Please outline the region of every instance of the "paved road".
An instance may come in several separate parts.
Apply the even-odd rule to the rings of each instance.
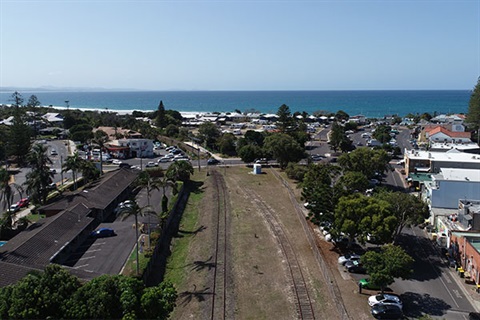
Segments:
[[[413,279],[403,281],[398,280],[390,287],[396,292],[401,292],[403,301],[405,302],[405,312],[408,316],[415,317],[421,316],[421,313],[427,313],[436,317],[450,319],[468,319],[468,313],[475,310],[464,291],[463,287],[458,285],[456,275],[453,268],[449,268],[445,260],[440,255],[437,249],[433,246],[431,241],[425,237],[424,231],[418,228],[406,228],[400,240],[401,246],[415,259]]]

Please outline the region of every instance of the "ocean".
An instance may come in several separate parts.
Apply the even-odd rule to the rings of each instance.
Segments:
[[[416,91],[394,90],[384,91],[152,91],[80,92],[50,91],[25,92],[19,91],[26,103],[29,97],[34,94],[43,106],[66,107],[67,100],[70,109],[91,109],[129,112],[133,110],[146,111],[156,110],[161,99],[166,109],[176,110],[180,112],[228,112],[254,110],[264,113],[275,113],[282,104],[288,105],[292,113],[305,111],[309,114],[322,110],[332,112],[342,110],[351,115],[361,114],[370,117],[382,117],[386,115],[395,115],[403,116],[410,113],[414,114],[419,113],[467,113],[471,90],[420,90]],[[0,92],[0,104],[11,104],[11,92]]]

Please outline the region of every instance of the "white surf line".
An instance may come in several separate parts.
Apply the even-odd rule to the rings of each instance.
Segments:
[[[428,256],[426,254],[427,258],[427,259],[432,267],[432,268],[436,274],[439,278],[446,290],[458,308],[459,308],[459,306],[456,300],[446,285],[442,277],[435,268],[432,262]],[[417,236],[414,229],[411,229],[416,238]],[[417,238],[416,241],[417,242],[419,246],[420,244]]]

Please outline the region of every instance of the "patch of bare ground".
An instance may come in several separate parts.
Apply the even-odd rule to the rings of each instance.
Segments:
[[[331,296],[306,235],[288,190],[270,169],[266,169],[264,174],[256,175],[250,174],[251,169],[243,167],[212,168],[222,175],[225,185],[226,212],[228,217],[227,230],[228,252],[226,285],[228,289],[226,308],[226,319],[301,319],[298,303],[297,286],[292,285],[292,268],[288,262],[292,258],[287,256],[281,243],[287,241],[291,247],[304,280],[314,319],[340,319],[335,300]],[[196,223],[190,230],[201,230],[200,232],[184,234],[189,240],[185,262],[181,267],[185,273],[181,283],[175,283],[179,294],[176,310],[172,313],[172,319],[219,319],[224,317],[219,314],[211,315],[214,271],[219,265],[215,264],[216,220],[218,197],[212,173],[202,186],[203,198],[197,203],[187,205],[194,205],[198,215]],[[357,287],[353,280],[343,280],[337,266],[338,253],[332,250],[332,245],[317,237],[316,241],[332,271],[346,305],[349,314],[352,319],[370,319],[366,297],[357,293]],[[298,199],[300,191],[291,185]],[[275,220],[274,225],[268,218]]]

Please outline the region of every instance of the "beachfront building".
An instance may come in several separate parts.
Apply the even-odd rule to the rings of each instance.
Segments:
[[[356,116],[352,116],[349,118],[349,122],[354,122],[360,125],[362,125],[366,123],[366,116],[362,115],[354,115]]]
[[[465,115],[461,114],[456,114],[448,115],[442,114],[437,116],[430,119],[431,122],[436,123],[453,124],[458,125],[458,124],[462,125],[465,119]]]
[[[58,113],[47,113],[43,115],[42,118],[43,119],[49,123],[56,126],[63,126],[63,120],[64,120],[62,115]]]
[[[471,169],[480,170],[480,155],[470,153],[462,152],[456,149],[452,149],[446,152],[441,152],[418,150],[412,150],[404,149],[405,169],[407,174],[424,172],[439,173],[441,168],[448,168]]]

